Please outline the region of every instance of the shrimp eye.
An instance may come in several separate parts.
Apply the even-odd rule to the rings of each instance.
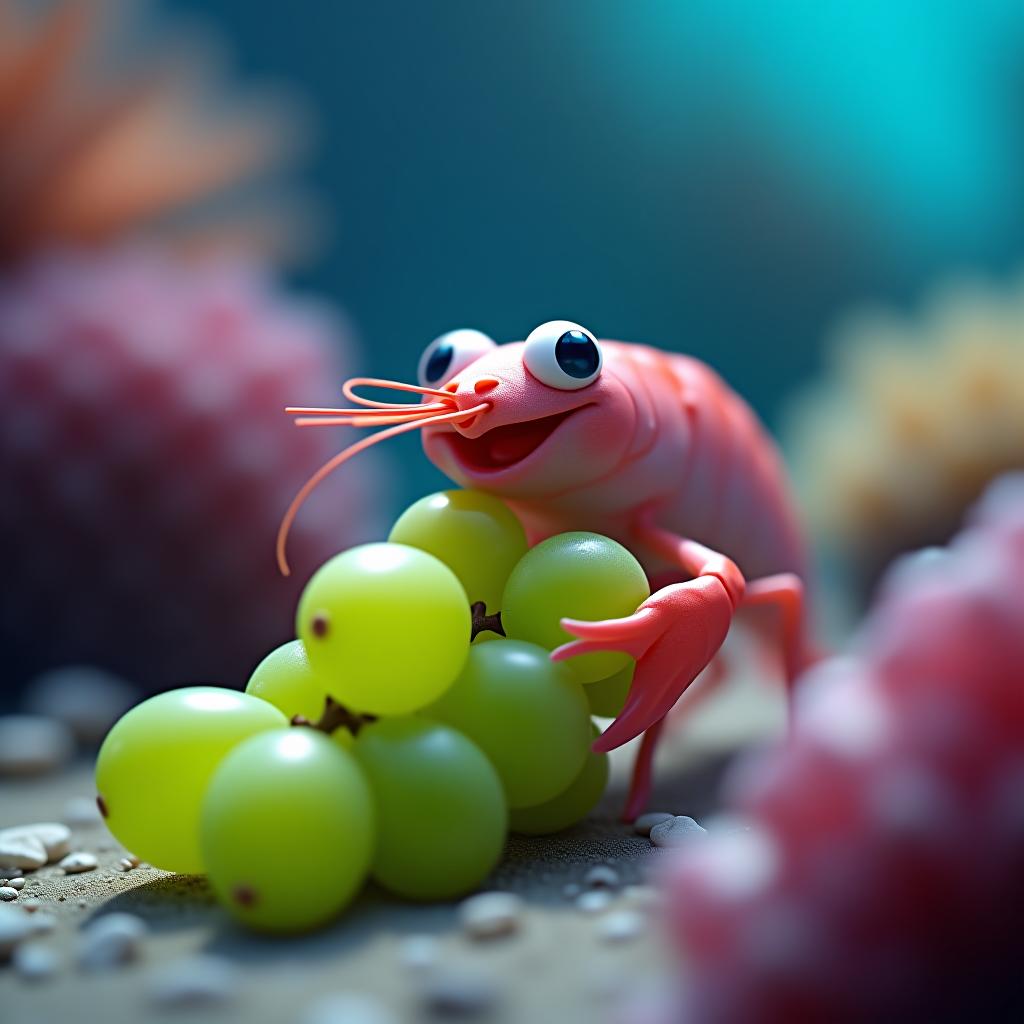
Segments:
[[[469,329],[458,329],[442,335],[429,344],[421,356],[418,367],[418,382],[421,386],[436,387],[450,379],[477,359],[495,347],[493,340],[481,332]]]
[[[575,390],[589,385],[600,375],[602,363],[601,350],[595,339],[580,325],[567,321],[552,321],[537,327],[526,339],[523,358],[527,370],[542,383],[561,390]]]

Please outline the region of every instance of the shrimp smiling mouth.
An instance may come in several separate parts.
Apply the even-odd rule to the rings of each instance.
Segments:
[[[427,428],[468,426],[494,406],[485,398],[467,408],[461,408],[452,391],[375,378],[352,378],[344,383],[342,393],[359,408],[288,407],[285,411],[296,417],[295,422],[299,427],[364,426],[385,428],[350,445],[330,459],[306,481],[287,509],[278,530],[276,552],[279,569],[284,576],[291,574],[286,551],[288,535],[299,509],[323,479],[355,455],[369,447],[400,434]],[[472,439],[455,430],[447,430],[440,434],[452,445],[454,455],[469,472],[496,473],[523,462],[545,442],[564,420],[593,402],[556,414],[493,428]],[[364,397],[355,389],[367,386],[422,396],[420,403],[380,401]]]
[[[442,435],[450,445],[458,462],[471,472],[484,473],[504,470],[521,462],[531,455],[550,437],[565,420],[591,403],[548,416],[495,427],[476,437],[470,438],[455,430],[445,431]]]

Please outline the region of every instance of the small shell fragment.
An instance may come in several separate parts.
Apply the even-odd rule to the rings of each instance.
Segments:
[[[18,890],[9,886],[2,886],[0,889],[0,900],[9,902],[17,899],[19,894]]]
[[[652,844],[657,847],[672,848],[683,846],[707,834],[706,830],[692,818],[687,816],[675,816],[669,820],[663,822],[651,829],[650,837]]]
[[[649,836],[653,828],[658,825],[673,818],[673,814],[666,812],[649,812],[639,816],[634,823],[634,830],[638,835]]]
[[[77,851],[67,855],[59,862],[58,867],[64,870],[68,874],[79,873],[95,869],[98,865],[98,860],[93,854],[82,851]]]
[[[615,889],[620,885],[620,877],[617,871],[607,865],[599,865],[590,869],[584,877],[583,881],[585,886],[592,889],[600,888]]]
[[[521,898],[514,894],[503,892],[487,892],[470,897],[461,904],[458,911],[459,919],[464,931],[474,939],[488,939],[510,934],[518,930],[521,922],[523,906]]]
[[[580,911],[590,914],[596,914],[605,910],[612,903],[612,895],[606,890],[592,890],[582,894],[576,901],[576,906]]]

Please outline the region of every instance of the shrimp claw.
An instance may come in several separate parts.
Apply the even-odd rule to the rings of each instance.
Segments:
[[[607,752],[633,739],[660,722],[691,683],[709,663],[718,651],[728,632],[734,613],[734,606],[724,585],[716,576],[709,575],[666,587],[656,592],[630,617],[595,622],[561,619],[562,628],[579,638],[554,650],[550,657],[555,661],[597,651],[620,651],[635,657],[637,665],[625,707],[613,723],[594,744],[594,750]]]

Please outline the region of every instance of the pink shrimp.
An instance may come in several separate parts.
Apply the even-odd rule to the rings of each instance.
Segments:
[[[620,541],[637,556],[658,589],[627,618],[593,622],[564,619],[561,624],[575,639],[551,652],[555,662],[592,651],[624,651],[637,660],[633,681],[623,712],[596,741],[595,750],[608,751],[644,734],[624,817],[635,818],[649,797],[651,763],[663,720],[684,691],[716,655],[739,609],[769,605],[778,611],[774,635],[789,687],[810,658],[803,589],[806,558],[782,462],[771,439],[747,405],[710,368],[693,358],[640,345],[598,340],[578,324],[554,320],[535,329],[524,342],[498,345],[476,331],[454,331],[433,341],[420,359],[420,387],[381,381],[348,382],[344,394],[358,402],[351,385],[369,383],[423,393],[425,405],[374,404],[373,410],[305,410],[304,422],[398,424],[359,443],[359,448],[400,431],[422,428],[425,455],[458,485],[488,492],[506,501],[523,521],[531,544],[567,530],[592,530]],[[298,496],[283,523],[278,552],[284,572],[284,536],[299,504],[316,480]],[[351,448],[331,461],[324,474],[354,453]]]

